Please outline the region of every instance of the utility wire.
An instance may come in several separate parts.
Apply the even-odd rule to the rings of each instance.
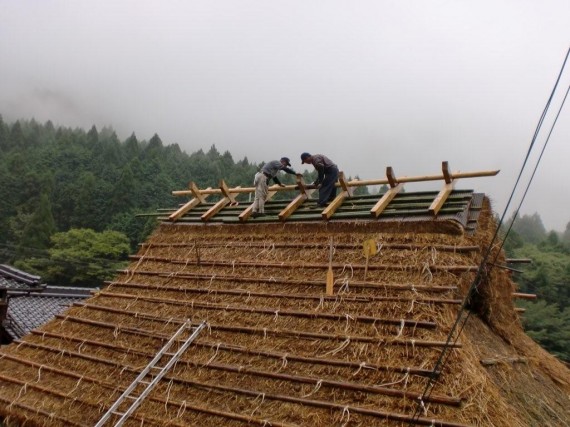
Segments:
[[[466,323],[470,316],[471,312],[466,309],[472,297],[477,290],[484,277],[492,271],[493,265],[486,269],[487,261],[491,254],[494,242],[499,234],[502,225],[531,153],[557,88],[570,53],[570,49],[568,49],[556,82],[540,118],[518,176],[502,215],[491,240],[485,251],[484,255],[477,271],[476,276],[470,286],[459,310],[455,321],[450,331],[436,363],[422,394],[418,399],[417,405],[409,424],[416,424],[422,410],[426,411],[425,404],[425,399],[430,396],[431,392],[445,365],[449,356],[449,350],[452,343],[456,343]],[[534,171],[526,188],[525,195],[529,188],[547,143],[547,139],[535,166]],[[556,118],[557,119],[566,99],[566,95]],[[555,121],[549,134],[549,138],[556,121]]]

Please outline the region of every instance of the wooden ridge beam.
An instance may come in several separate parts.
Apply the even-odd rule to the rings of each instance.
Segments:
[[[446,180],[445,173],[435,175],[405,176],[398,178],[398,183],[418,182]],[[456,179],[494,176],[498,174],[501,170],[482,170],[484,171],[464,172],[454,172],[448,175]],[[389,178],[384,179],[360,180],[352,180],[347,182],[348,187],[354,187],[376,185],[390,184]],[[255,187],[244,187],[242,188],[235,188],[229,189],[233,193],[254,193]],[[294,185],[287,185],[283,187],[275,186],[269,188],[278,191],[284,191],[299,190],[298,186]],[[182,190],[178,191],[172,191],[172,196],[187,196],[192,195],[192,190]],[[201,194],[223,194],[221,189],[200,190]],[[341,184],[337,182],[335,185],[341,188]]]

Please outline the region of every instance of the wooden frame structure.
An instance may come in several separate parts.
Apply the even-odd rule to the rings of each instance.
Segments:
[[[498,175],[499,170],[467,172],[450,172],[448,161],[442,161],[442,174],[406,177],[407,176],[397,178],[392,168],[388,166],[386,170],[386,178],[373,180],[355,180],[347,181],[343,172],[339,172],[339,180],[335,185],[343,190],[337,196],[321,213],[322,219],[329,220],[346,199],[352,198],[356,187],[389,184],[389,190],[383,194],[370,211],[371,216],[378,218],[406,183],[444,180],[444,185],[429,207],[429,212],[436,217],[455,187],[457,179],[490,176]],[[220,180],[219,188],[207,188],[201,191],[194,182],[190,182],[188,190],[173,191],[172,196],[192,196],[193,198],[168,217],[169,221],[177,221],[193,208],[205,202],[210,195],[215,194],[224,196],[201,216],[202,221],[207,222],[227,205],[237,205],[236,196],[242,193],[255,193],[255,187],[240,187],[228,188],[224,180]],[[284,221],[304,203],[317,188],[314,186],[305,184],[301,174],[296,175],[296,184],[283,186],[275,185],[269,187],[268,199],[272,198],[278,191],[298,191],[299,193],[278,215],[279,220]],[[239,221],[244,222],[250,218],[253,207],[252,203],[239,214]]]

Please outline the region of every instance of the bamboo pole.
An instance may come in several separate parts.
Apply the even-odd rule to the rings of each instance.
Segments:
[[[383,413],[365,408],[357,407],[347,407],[346,405],[336,404],[318,400],[308,399],[304,397],[299,397],[269,393],[265,393],[259,390],[255,390],[245,389],[193,380],[183,379],[166,375],[164,380],[169,380],[183,385],[206,389],[213,389],[231,393],[241,394],[257,398],[260,394],[269,399],[317,407],[323,407],[329,409],[348,410],[353,412],[376,417],[389,418],[395,416],[401,421],[400,417],[412,418],[406,415]],[[415,420],[415,424],[420,424],[433,426],[458,427],[467,427],[459,424],[440,422],[433,419],[426,419],[420,418]],[[461,406],[461,399],[443,396],[435,397],[439,400],[431,402],[455,406]],[[174,405],[180,407],[181,402],[148,397],[149,400],[157,401],[161,403]],[[116,366],[134,373],[138,373],[138,370],[115,362],[109,362]],[[101,381],[87,377],[86,381],[90,381],[96,384],[102,384]],[[46,390],[47,393],[66,396],[61,393],[53,392]],[[10,380],[19,381],[20,384],[25,384],[24,382],[8,377]],[[121,390],[123,387],[115,387],[114,391]],[[82,357],[82,353],[77,353],[77,357]],[[44,387],[33,385],[32,387],[42,388]],[[87,403],[88,406],[94,406],[91,404]],[[78,374],[72,373],[74,376]]]
[[[443,341],[436,341],[409,339],[389,338],[343,335],[291,330],[283,330],[253,327],[237,326],[229,326],[221,324],[217,324],[209,322],[209,329],[227,332],[243,333],[266,336],[269,335],[312,339],[316,338],[320,339],[337,340],[360,342],[364,342],[387,345],[398,345],[424,347],[443,347],[460,348],[463,346],[458,343],[449,344]],[[136,312],[130,312],[125,310],[91,304],[89,304],[89,309],[122,315],[126,315],[130,317],[166,324],[180,325],[185,319],[165,319],[162,317]],[[57,318],[67,319],[100,326],[103,322],[95,321],[68,315],[56,315]],[[144,329],[126,327],[125,330],[144,331]],[[81,307],[86,303],[73,303],[74,306]],[[113,324],[113,328],[120,330],[124,328]]]
[[[217,362],[211,362],[206,365],[207,369],[212,369],[256,377],[303,384],[320,384],[325,387],[365,392],[393,397],[401,397],[415,400],[421,397],[420,393],[354,382],[331,380],[300,375],[287,374],[248,368],[242,365],[215,363]],[[126,365],[120,362],[107,359],[103,359],[86,354],[67,350],[63,350],[44,345],[24,342],[23,344],[33,347],[53,352],[59,354],[64,354],[70,357],[80,358],[92,362],[101,363],[114,366],[120,366],[134,373],[139,373],[139,368]],[[431,395],[425,399],[426,402],[457,406],[461,403],[461,399],[448,397],[439,395]],[[204,368],[204,364],[188,360],[182,359],[177,362],[178,365],[187,365],[196,368]],[[151,357],[154,355],[149,353],[146,357]]]
[[[226,261],[214,260],[206,261],[202,260],[200,265],[216,266],[221,267],[225,266],[238,267],[242,266],[249,267],[282,268],[280,269],[301,269],[305,268],[314,269],[329,269],[329,263],[292,263],[276,262],[272,263],[268,262],[246,261]],[[176,264],[193,265],[198,262],[192,259],[179,259],[166,257],[137,255],[130,255],[129,259],[136,261],[141,260],[163,262]],[[432,271],[463,272],[477,271],[479,267],[476,265],[440,265],[432,264],[427,267]],[[388,270],[407,271],[419,269],[423,269],[425,266],[412,266],[396,264],[375,264],[367,266],[369,270]],[[350,264],[352,269],[366,269],[366,264]],[[332,267],[342,269],[346,267],[346,263],[332,263]]]
[[[528,299],[530,300],[538,298],[536,294],[525,293],[521,293],[516,292],[512,293],[512,298]]]
[[[408,177],[398,177],[398,183],[421,182],[430,181],[445,180],[444,174],[414,176]],[[493,176],[498,174],[500,170],[491,170],[487,171],[461,172],[454,172],[452,175],[454,179]],[[353,187],[390,184],[388,178],[365,180],[352,180],[347,182],[348,187]],[[290,191],[299,189],[297,185],[285,185],[283,188],[278,185],[269,186],[269,191]],[[256,187],[242,187],[240,188],[231,188],[228,192],[235,193],[253,193]],[[215,194],[222,194],[222,190],[218,188],[212,189],[199,190],[202,195]],[[173,196],[189,196],[193,195],[192,190],[171,191]],[[340,188],[338,181],[335,185]]]
[[[353,369],[368,369],[386,372],[392,372],[427,377],[435,375],[433,370],[416,367],[409,367],[380,365],[372,362],[360,361],[349,361],[338,359],[300,356],[293,353],[287,353],[262,350],[251,350],[245,347],[235,345],[225,344],[221,342],[200,342],[196,341],[191,344],[197,347],[202,347],[254,356],[261,356],[281,360],[285,360],[313,365],[324,365],[335,366]],[[114,344],[110,344],[100,341],[89,340],[68,335],[48,332],[41,332],[34,330],[31,334],[40,336],[54,338],[69,342],[74,342],[80,345],[89,345],[106,348],[121,353],[147,357],[153,354],[135,349]],[[150,338],[155,338],[163,340],[167,339],[167,334],[160,334],[160,335],[148,333],[146,336]],[[437,370],[435,374],[440,374]],[[22,342],[18,340],[17,343]]]
[[[298,311],[292,310],[277,310],[273,309],[257,308],[249,306],[233,306],[229,304],[222,304],[202,302],[197,302],[193,300],[185,300],[164,298],[148,297],[118,293],[103,292],[99,294],[104,297],[130,299],[137,301],[141,301],[161,303],[167,303],[171,305],[180,305],[187,306],[190,304],[192,308],[209,310],[230,311],[267,315],[275,317],[277,311],[280,316],[285,316],[315,319],[323,319],[337,321],[343,321],[349,318],[354,322],[369,323],[377,323],[393,325],[402,325],[417,328],[434,329],[437,327],[436,322],[420,321],[405,319],[392,319],[380,318],[369,316],[362,316],[349,313],[337,314],[331,313]],[[86,307],[91,307],[90,303],[80,303]]]
[[[16,362],[35,367],[44,370],[49,370],[56,373],[83,381],[92,383],[115,392],[122,393],[126,388],[117,386],[104,381],[70,371],[39,364],[20,358],[10,358]],[[255,417],[207,408],[184,402],[184,407],[188,410],[219,416],[225,418],[234,419],[263,426],[267,425],[267,420],[263,420]],[[177,410],[182,406],[183,402],[173,400],[147,396],[146,400],[152,401],[160,404],[173,406]],[[166,419],[151,417],[147,415],[141,416],[135,414],[130,416],[142,423],[150,421],[160,425],[165,424]],[[186,427],[187,423],[183,422],[179,423],[169,418],[168,425],[171,426]],[[96,407],[99,412],[100,406],[74,398],[74,401],[78,401],[83,404]],[[278,422],[272,422],[271,425],[283,427],[294,427],[290,425]],[[110,364],[116,367],[122,367],[119,363],[101,360],[104,363]],[[137,374],[140,370],[130,367],[124,367],[128,371]],[[61,417],[62,421],[67,425],[76,425],[65,418]],[[74,353],[74,357],[87,358],[81,353]],[[85,427],[85,424],[76,424],[81,427]],[[51,350],[57,351],[56,348]]]
[[[265,242],[204,242],[200,238],[200,246],[204,248],[250,248],[295,248],[318,249],[324,249],[328,248],[328,244],[325,245],[317,241],[306,243],[272,242],[269,241]],[[404,244],[384,243],[380,241],[383,250],[389,249],[404,250],[423,250],[432,251],[430,250],[457,252],[459,253],[468,252],[480,252],[480,246],[461,246],[437,244]],[[161,247],[176,248],[193,247],[197,244],[195,240],[187,243],[140,243],[138,247],[145,248],[151,246],[154,248]],[[337,243],[334,248],[341,249],[361,249],[361,243]]]
[[[208,274],[199,274],[172,272],[156,271],[142,271],[120,270],[117,272],[130,275],[134,274],[143,275],[161,276],[165,278],[173,278],[205,280],[211,281],[216,280],[228,280],[234,282],[241,282],[262,283],[268,285],[275,285],[282,284],[302,286],[311,286],[322,287],[323,282],[319,280],[302,280],[288,279],[270,278],[248,277],[232,275]],[[429,292],[438,292],[442,293],[457,290],[457,286],[435,286],[407,284],[386,284],[368,281],[356,281],[348,281],[350,288],[362,288],[388,290],[386,289],[403,291],[407,290]],[[156,289],[160,289],[159,285]]]
[[[230,295],[235,296],[283,299],[298,299],[302,300],[327,301],[354,303],[369,303],[374,301],[393,302],[415,302],[425,304],[461,304],[463,300],[457,299],[433,298],[422,298],[394,297],[370,295],[362,296],[353,296],[340,294],[335,296],[298,294],[286,293],[273,293],[244,290],[201,288],[190,288],[177,286],[159,285],[146,285],[141,283],[131,282],[107,281],[105,284],[137,289],[150,289],[154,290],[158,289],[172,292],[209,294],[220,295]],[[112,295],[111,292],[99,291],[99,295]],[[207,279],[205,277],[201,277],[202,281]]]

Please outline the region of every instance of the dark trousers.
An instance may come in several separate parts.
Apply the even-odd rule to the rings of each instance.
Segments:
[[[339,172],[337,167],[332,167],[324,170],[325,175],[323,180],[319,189],[319,205],[323,205],[333,200],[336,196],[336,189],[335,185],[338,179]]]

